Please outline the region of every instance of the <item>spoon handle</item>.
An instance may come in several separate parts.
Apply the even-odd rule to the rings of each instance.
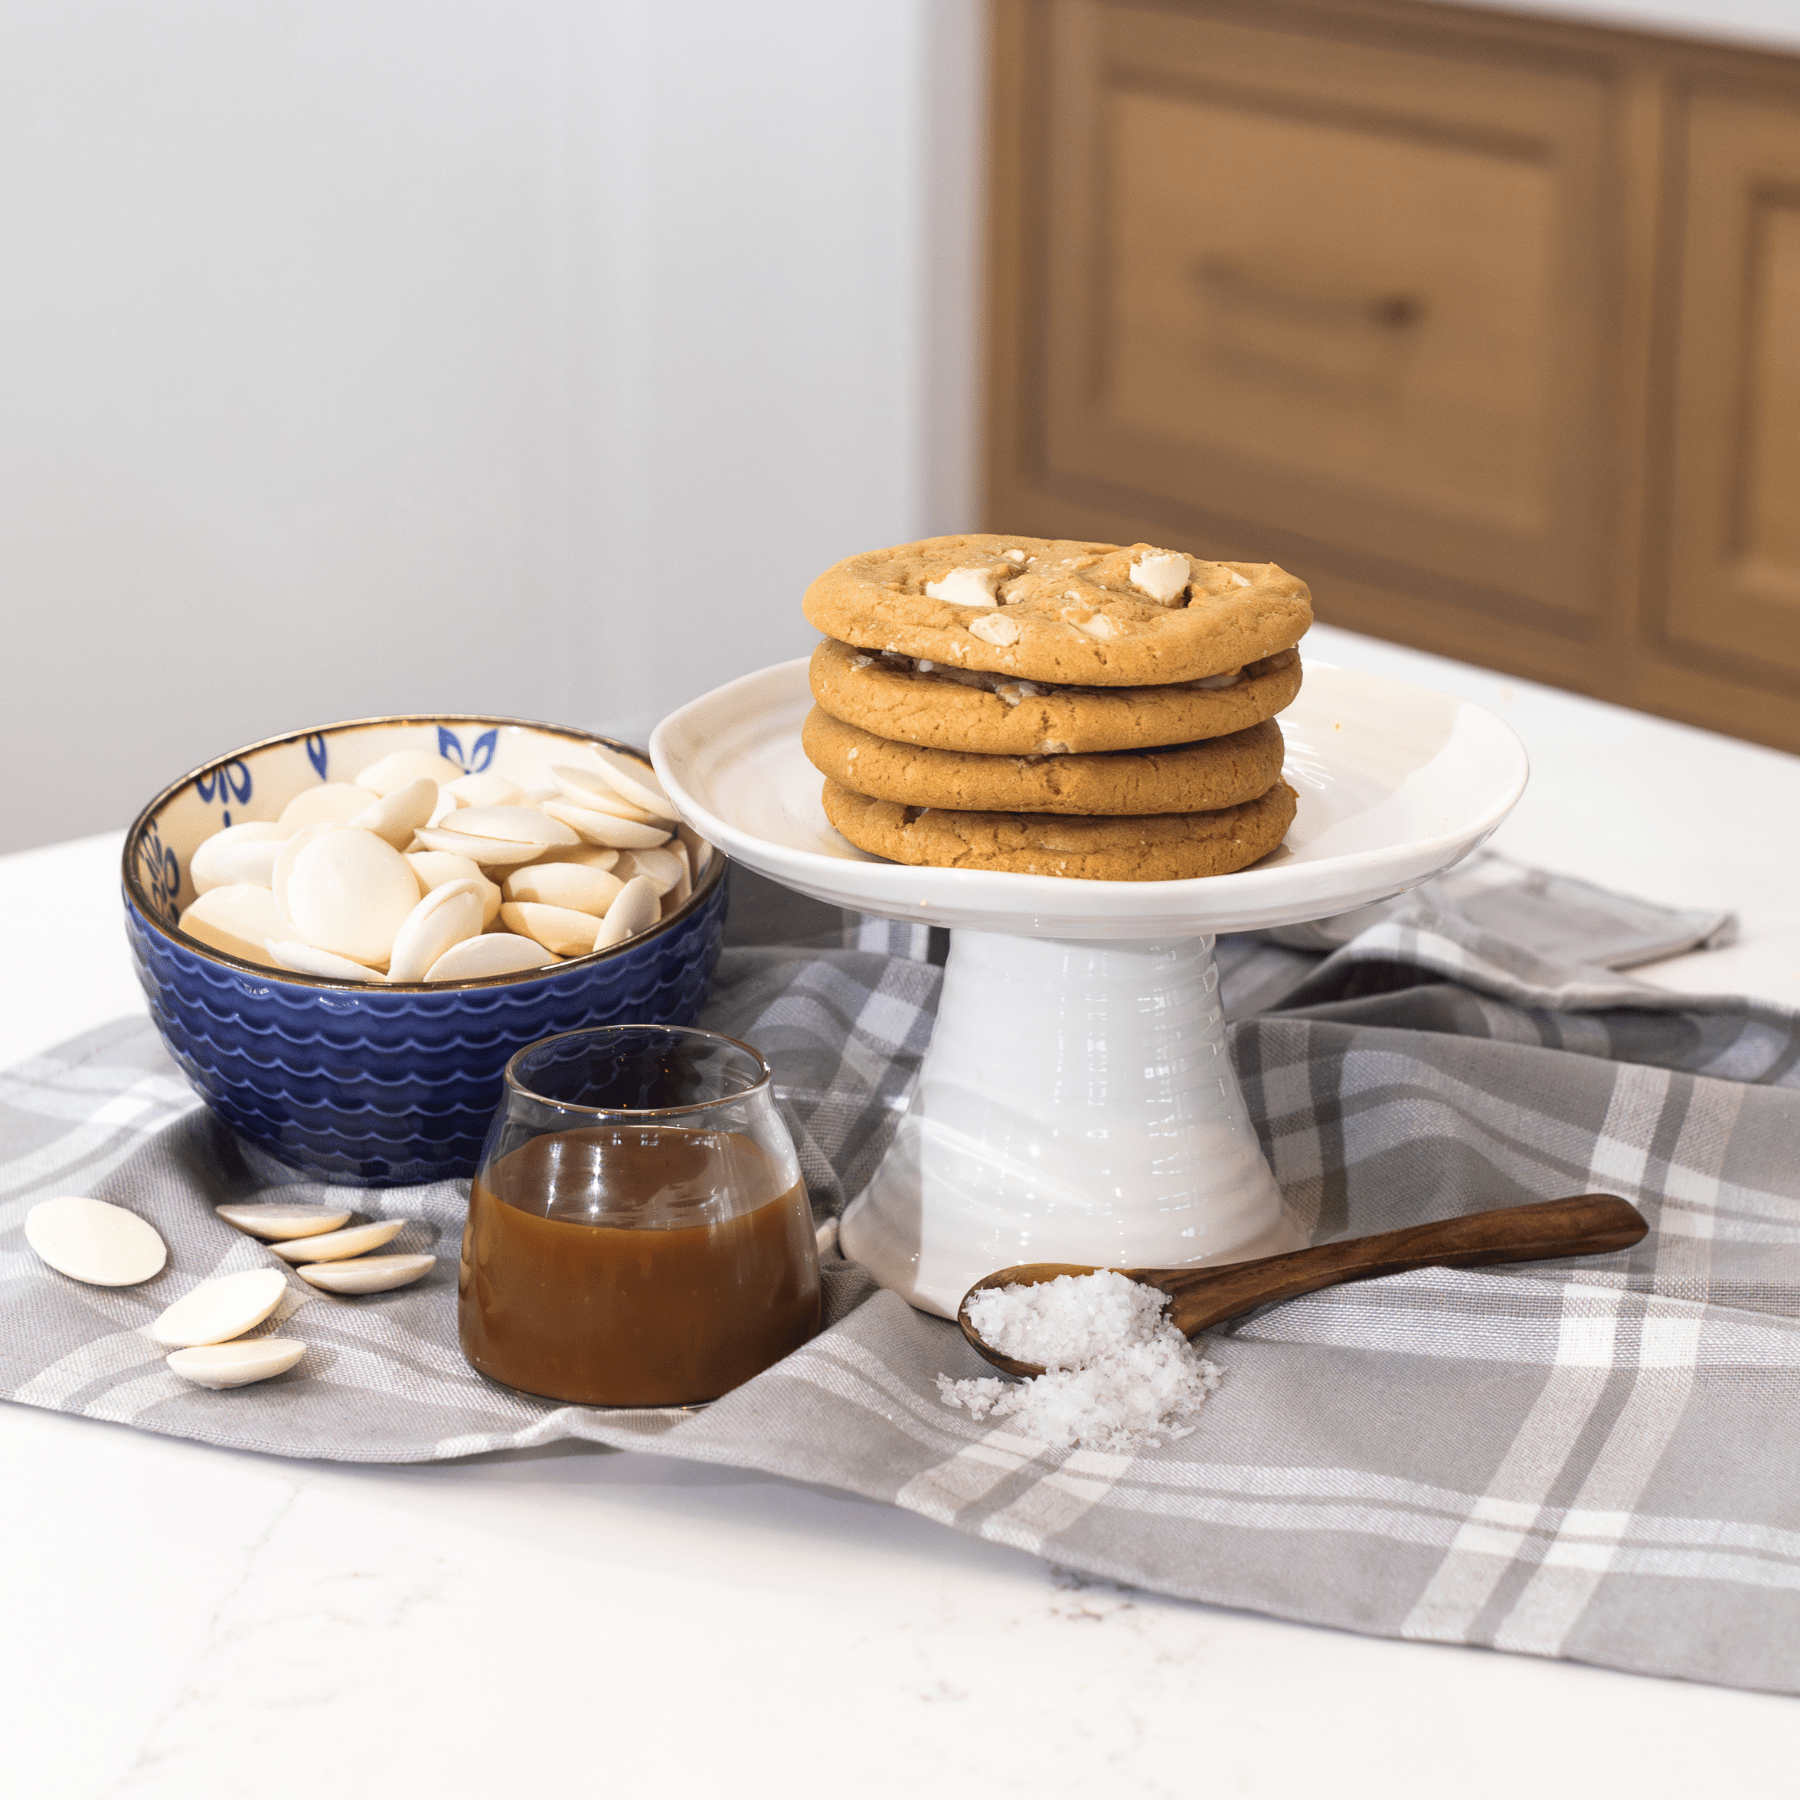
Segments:
[[[1645,1235],[1649,1227],[1640,1213],[1621,1197],[1594,1194],[1508,1207],[1240,1263],[1186,1271],[1126,1271],[1171,1296],[1170,1319],[1187,1336],[1258,1307],[1333,1285],[1433,1266],[1459,1267],[1600,1253],[1630,1247]]]

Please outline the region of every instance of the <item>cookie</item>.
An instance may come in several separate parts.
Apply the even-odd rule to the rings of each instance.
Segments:
[[[814,580],[803,599],[805,615],[825,635],[850,645],[1051,684],[1144,687],[1185,682],[1241,668],[1296,645],[1312,620],[1307,586],[1273,564],[1212,563],[1145,545],[1125,546],[968,533],[848,557]]]
[[[1281,780],[1267,793],[1242,805],[1215,811],[1133,818],[1052,816],[982,811],[923,810],[863,796],[827,779],[823,793],[824,809],[833,826],[857,847],[905,864],[989,870],[1096,880],[1174,880],[1225,874],[1250,866],[1279,845],[1293,819],[1297,803],[1295,791]]]
[[[1151,687],[1051,687],[986,671],[919,665],[917,659],[862,650],[828,639],[816,648],[809,671],[814,699],[827,714],[887,739],[938,749],[1002,755],[1089,753],[1189,743],[1239,732],[1283,710],[1299,691],[1302,670],[1297,650],[1282,650],[1239,671],[1195,682]]]
[[[1022,757],[983,755],[890,742],[814,708],[802,727],[802,747],[815,768],[855,792],[905,805],[962,810],[1104,816],[1191,813],[1234,806],[1266,793],[1280,776],[1285,751],[1279,727],[1269,720],[1225,737],[1166,749]]]

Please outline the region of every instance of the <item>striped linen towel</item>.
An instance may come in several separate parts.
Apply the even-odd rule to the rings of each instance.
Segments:
[[[988,1373],[948,1322],[917,1314],[838,1258],[827,1265],[829,1327],[805,1349],[709,1408],[608,1411],[532,1401],[474,1377],[455,1344],[453,1272],[465,1192],[453,1183],[359,1195],[365,1211],[416,1219],[389,1248],[438,1252],[439,1268],[420,1286],[352,1301],[293,1287],[270,1326],[304,1336],[309,1357],[292,1375],[235,1393],[194,1390],[170,1374],[143,1327],[172,1299],[209,1276],[268,1264],[268,1253],[213,1218],[216,1203],[330,1195],[249,1155],[193,1098],[144,1021],[106,1027],[0,1075],[0,1397],[206,1442],[290,1456],[408,1463],[570,1438],[779,1473],[874,1497],[1112,1581],[1367,1633],[1469,1644],[1785,1692],[1800,1692],[1800,1016],[1767,1004],[1662,993],[1611,970],[1645,945],[1714,942],[1727,922],[1584,893],[1560,910],[1528,880],[1510,917],[1504,880],[1483,879],[1478,909],[1447,888],[1382,911],[1330,953],[1247,937],[1219,945],[1238,1073],[1290,1213],[1316,1241],[1582,1190],[1622,1193],[1646,1212],[1652,1231],[1633,1251],[1595,1260],[1401,1275],[1292,1300],[1208,1336],[1206,1353],[1226,1374],[1192,1434],[1133,1457],[1050,1449],[940,1405],[933,1377]],[[825,946],[729,948],[704,1023],[752,1041],[770,1057],[818,1214],[833,1214],[864,1184],[886,1144],[930,1030],[940,971],[927,956]],[[169,1270],[140,1289],[88,1289],[46,1270],[25,1247],[20,1224],[36,1198],[74,1190],[117,1201],[151,1218],[171,1245]]]

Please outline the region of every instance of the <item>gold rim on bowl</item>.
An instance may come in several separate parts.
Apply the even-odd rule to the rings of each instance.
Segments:
[[[443,713],[415,715],[381,715],[341,721],[270,736],[212,758],[167,785],[141,810],[126,833],[121,872],[126,893],[144,923],[181,948],[223,968],[287,985],[344,993],[442,993],[499,988],[544,979],[639,947],[684,920],[722,881],[729,860],[715,844],[706,869],[687,900],[667,918],[619,944],[549,966],[466,981],[363,984],[306,975],[235,957],[205,944],[160,918],[138,875],[136,851],[143,833],[163,807],[200,778],[257,752],[363,727],[466,725],[533,731],[578,742],[599,744],[647,763],[647,751],[600,733],[539,721],[493,715]]]

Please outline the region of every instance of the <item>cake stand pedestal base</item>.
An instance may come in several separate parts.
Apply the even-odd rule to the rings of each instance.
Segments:
[[[998,1267],[1037,1261],[1164,1267],[1232,1261],[1301,1247],[1305,1240],[1283,1221],[1280,1197],[1251,1126],[1227,1052],[1212,937],[1097,942],[954,930],[934,1033],[894,1143],[867,1188],[843,1215],[842,1248],[915,1306],[952,1318],[967,1288]]]

